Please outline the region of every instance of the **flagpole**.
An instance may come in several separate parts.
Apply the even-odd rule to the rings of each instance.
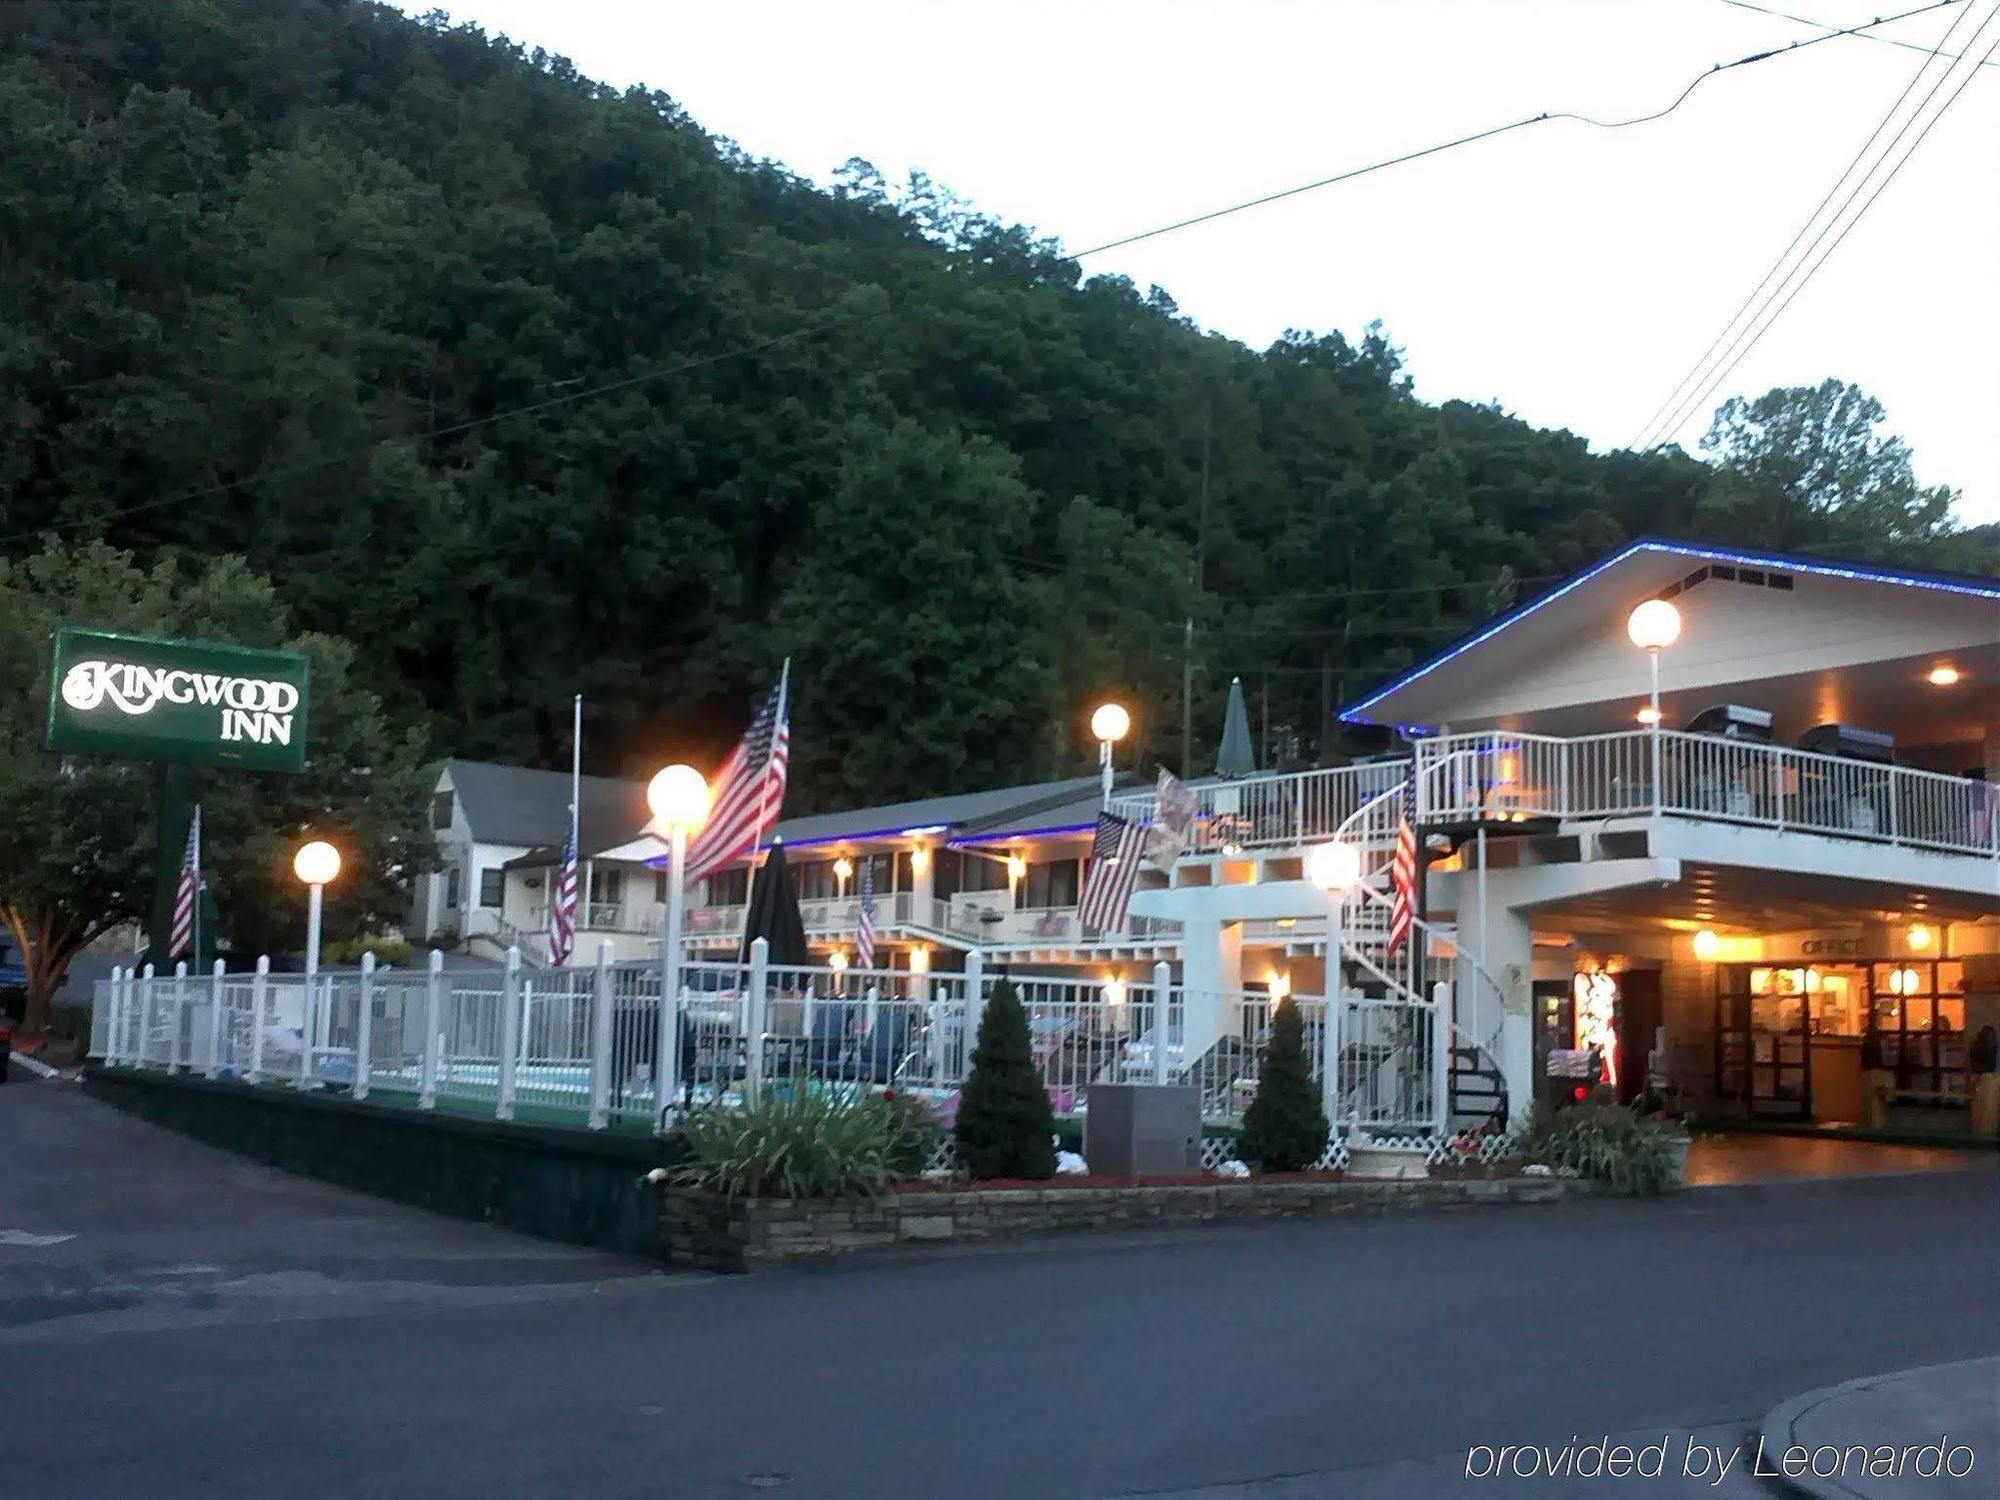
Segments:
[[[193,879],[191,968],[199,970],[202,966],[201,925],[201,899],[204,886],[201,839],[201,804],[197,803],[194,808],[192,829],[194,862],[192,871]]]
[[[571,797],[570,801],[571,823],[570,833],[571,851],[580,863],[580,769],[582,710],[583,695],[579,692],[573,696]],[[587,922],[590,893],[586,885],[578,891],[578,903],[583,909],[584,921],[579,921],[573,911],[571,920],[571,950],[575,945],[575,935]]]
[[[769,762],[767,758],[759,788],[759,815],[749,859],[746,866],[745,910],[746,930],[754,887],[759,866],[756,856],[758,847],[763,842],[766,825],[766,800],[768,796]],[[778,690],[777,707],[772,723],[772,753],[774,756],[778,728],[787,721],[790,656],[784,658]],[[681,874],[677,870],[672,878],[679,879]]]

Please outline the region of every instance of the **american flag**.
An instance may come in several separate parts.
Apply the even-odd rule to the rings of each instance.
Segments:
[[[1395,849],[1391,866],[1392,904],[1386,948],[1392,954],[1408,939],[1414,920],[1417,901],[1418,851],[1414,822],[1416,795],[1416,763],[1413,754],[1409,775],[1404,784]]]
[[[176,960],[194,948],[196,919],[201,883],[200,848],[200,808],[198,804],[194,809],[177,886],[170,933],[169,960]]]
[[[1091,857],[1091,865],[1079,911],[1080,923],[1104,933],[1122,928],[1141,867],[1148,837],[1146,826],[1107,812],[1099,812]]]
[[[549,966],[559,967],[566,963],[573,951],[579,889],[578,870],[578,814],[573,804],[560,866],[552,883],[547,941]]]
[[[684,879],[690,883],[716,872],[733,861],[751,855],[781,808],[788,775],[789,731],[786,699],[789,663],[783,676],[756,714],[749,729],[715,776],[711,816],[689,846]]]
[[[866,970],[874,966],[876,943],[874,861],[872,857],[863,857],[860,875],[860,900],[856,944],[856,967]]]

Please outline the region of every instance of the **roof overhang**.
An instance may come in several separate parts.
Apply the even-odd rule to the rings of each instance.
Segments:
[[[1348,723],[1396,726],[1411,732],[1498,727],[1576,734],[1630,726],[1648,687],[1644,655],[1624,638],[1626,616],[1641,599],[1675,596],[1684,616],[1684,639],[1661,655],[1663,711],[1670,726],[1716,702],[1743,701],[1777,710],[1781,722],[1882,721],[1908,744],[1978,736],[1979,704],[2000,677],[2000,581],[1656,539],[1639,540],[1458,641],[1341,712]],[[1967,675],[1955,700],[1924,681],[1923,662],[1948,660]]]

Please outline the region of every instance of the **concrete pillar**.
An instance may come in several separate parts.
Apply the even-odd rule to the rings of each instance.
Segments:
[[[1531,915],[1508,904],[1506,897],[1510,879],[1501,871],[1493,871],[1484,882],[1466,879],[1459,882],[1459,932],[1484,931],[1487,969],[1500,990],[1501,1015],[1493,1016],[1491,991],[1477,993],[1470,1004],[1462,993],[1456,1024],[1463,1035],[1484,1044],[1498,1026],[1499,1038],[1493,1049],[1508,1090],[1510,1118],[1524,1118],[1533,1101],[1533,948]]]
[[[1203,1055],[1219,1037],[1233,1008],[1221,997],[1242,990],[1242,923],[1195,917],[1183,921],[1183,984],[1185,999],[1182,1031],[1184,1055],[1189,1062]]]
[[[910,915],[912,920],[925,926],[942,926],[941,921],[933,921],[932,904],[934,899],[936,854],[926,846],[921,860],[913,857],[910,862],[911,886]]]
[[[1983,762],[1985,779],[1989,782],[2000,784],[2000,693],[1989,692],[1982,695],[1986,701]]]

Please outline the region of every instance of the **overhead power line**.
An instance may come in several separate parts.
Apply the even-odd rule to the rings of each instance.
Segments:
[[[1748,0],[1721,0],[1725,5],[1823,30],[1825,23],[1816,19],[1753,3]],[[1922,44],[1895,37],[1877,35],[1869,30],[1842,34],[1854,35],[1857,39],[1918,52],[1930,52]],[[1978,65],[1985,67],[2000,67],[2000,61],[1984,60]],[[1964,54],[1946,52],[1938,54],[1955,60]]]
[[[1060,261],[1079,261],[1552,121],[1563,120],[1601,129],[1622,129],[1655,121],[1675,112],[1704,83],[1718,74],[1788,56],[1839,37],[1859,34],[1936,10],[1963,4],[1966,0],[1932,0],[1911,9],[1719,63],[1694,78],[1663,108],[1622,119],[1605,120],[1574,112],[1549,110],[1355,167],[1329,176],[1133,233],[1061,256]],[[416,445],[452,438],[508,421],[536,415],[684,375],[730,361],[754,357],[837,330],[860,326],[899,309],[892,303],[866,313],[824,317],[770,337],[416,433],[378,440],[371,446]],[[352,459],[347,452],[272,466],[248,475],[95,514],[1,535],[0,544],[121,520],[158,510],[187,506],[278,479],[299,477]],[[1019,271],[1005,270],[981,279],[981,286],[1022,278]]]
[[[1856,173],[1939,57],[1970,9],[1958,13],[1935,48],[1925,50],[1926,58],[1803,224],[1711,342],[1641,429],[1632,446],[1644,449],[1666,441],[1709,400],[1763,338],[1905,164],[2000,44],[2000,36],[1977,61],[1972,56],[1982,35],[2000,13],[1998,0],[1966,41],[1966,52],[1953,55],[1893,136],[1857,178]],[[1957,70],[1961,81],[1850,217],[1843,219]],[[1845,186],[1848,194],[1823,222],[1821,218]],[[1792,256],[1816,224],[1819,229],[1794,262]],[[1830,233],[1834,241],[1813,259]]]

